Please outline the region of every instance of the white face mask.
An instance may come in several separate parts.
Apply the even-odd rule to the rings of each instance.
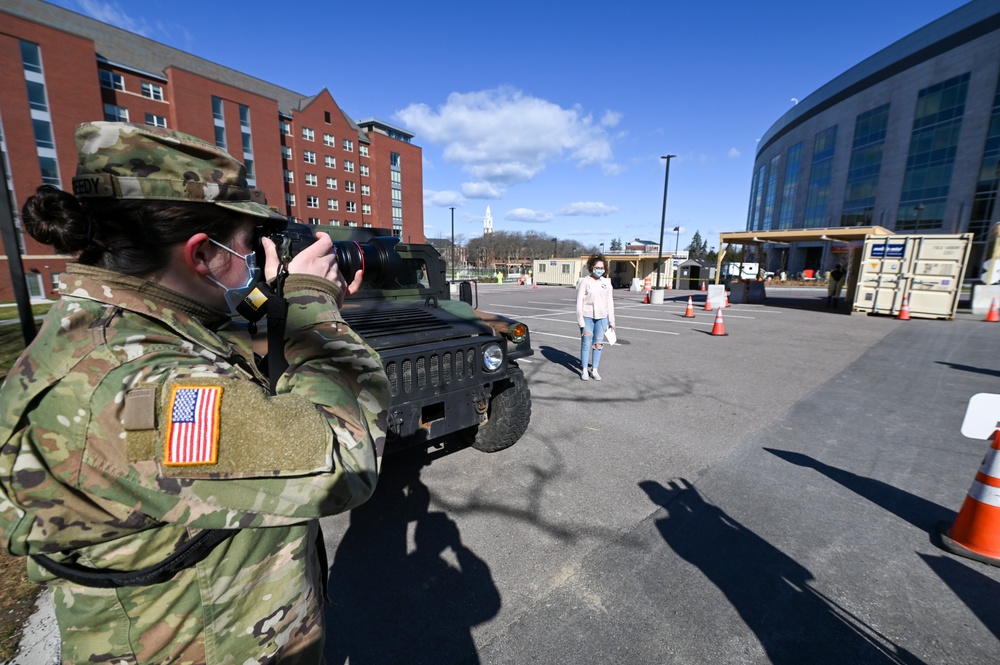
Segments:
[[[605,271],[605,269],[601,268],[596,268],[592,271],[595,276],[600,277],[604,275]]]
[[[206,278],[224,290],[224,297],[232,315],[236,315],[236,308],[254,288],[260,276],[260,271],[256,264],[256,255],[253,251],[245,255],[240,254],[223,244],[209,238],[211,242],[245,261],[248,271],[247,281],[243,285],[233,288],[227,287],[211,276],[206,274]]]

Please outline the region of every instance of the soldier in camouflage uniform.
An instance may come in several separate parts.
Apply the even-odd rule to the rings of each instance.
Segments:
[[[0,535],[11,553],[29,556],[29,577],[52,588],[65,663],[321,663],[325,572],[317,551],[318,518],[344,511],[366,500],[375,488],[386,425],[388,384],[377,355],[342,319],[338,307],[349,287],[337,271],[335,255],[325,234],[289,262],[285,293],[289,306],[284,353],[288,366],[272,397],[256,365],[247,332],[231,323],[227,306],[253,278],[253,228],[278,214],[251,200],[243,166],[219,148],[178,132],[114,123],[91,123],[77,129],[79,164],[73,195],[45,186],[24,206],[25,226],[34,237],[78,258],[63,277],[62,298],[49,313],[39,333],[7,377],[0,393]],[[162,571],[164,562],[195,542],[203,550],[163,581],[122,571]],[[99,580],[82,584],[51,573],[53,563]],[[278,270],[274,245],[264,239],[269,278]],[[224,534],[206,546],[200,535]],[[105,581],[131,577],[127,587]]]

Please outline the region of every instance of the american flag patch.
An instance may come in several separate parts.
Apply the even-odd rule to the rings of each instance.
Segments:
[[[165,447],[164,464],[170,466],[213,464],[217,463],[217,448],[219,429],[219,415],[222,387],[188,386],[176,386],[172,389],[170,403],[170,418]]]

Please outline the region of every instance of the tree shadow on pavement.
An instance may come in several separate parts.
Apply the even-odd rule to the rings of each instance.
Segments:
[[[814,578],[811,572],[717,507],[705,501],[698,491],[683,481],[683,485],[671,482],[668,488],[655,481],[643,481],[638,484],[653,502],[668,511],[667,517],[656,520],[656,525],[666,543],[682,558],[698,568],[723,594],[761,644],[770,663],[781,665],[801,665],[892,663],[917,664],[923,662],[810,585]]]
[[[924,561],[954,593],[976,616],[993,635],[1000,639],[1000,615],[997,611],[997,607],[1000,602],[1000,583],[954,559],[944,556],[936,557],[917,553]]]
[[[787,462],[815,470],[871,502],[879,506],[931,535],[936,540],[937,525],[942,522],[952,522],[957,513],[938,504],[881,481],[859,475],[828,465],[801,453],[771,449],[765,447],[764,450]]]
[[[326,609],[327,639],[325,653],[326,663],[360,665],[376,663],[476,663],[480,662],[470,629],[498,614],[502,601],[487,564],[462,543],[457,525],[445,512],[429,512],[430,492],[420,480],[420,472],[431,458],[425,450],[399,452],[385,459],[377,490],[370,500],[350,512],[350,524],[338,546],[330,569],[329,592],[331,603]],[[409,545],[408,533],[412,533],[413,549]]]

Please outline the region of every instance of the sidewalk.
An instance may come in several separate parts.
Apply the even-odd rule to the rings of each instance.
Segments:
[[[25,625],[18,654],[7,665],[58,665],[61,661],[60,647],[61,643],[53,606],[51,592],[46,589],[41,592],[36,603],[36,610]]]

